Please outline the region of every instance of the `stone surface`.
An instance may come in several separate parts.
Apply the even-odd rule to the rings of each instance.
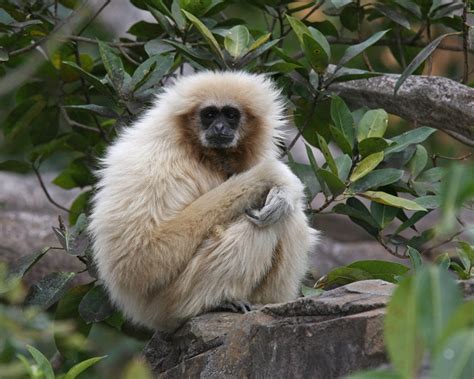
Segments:
[[[354,283],[328,292],[321,296],[301,298],[288,303],[270,305],[244,315],[221,313],[208,313],[190,320],[172,337],[156,333],[145,349],[145,354],[155,373],[163,378],[235,378],[239,377],[260,378],[336,378],[360,369],[378,366],[386,361],[383,345],[383,309],[393,289],[392,284],[378,280]],[[344,359],[334,359],[335,355]]]
[[[306,297],[282,304],[272,304],[246,314],[218,313],[207,313],[189,320],[173,335],[156,333],[145,348],[144,354],[158,378],[180,378],[318,378],[325,379],[340,378],[360,370],[388,367],[383,341],[383,320],[385,308],[396,285],[379,280],[368,280],[352,283],[324,293],[317,297]],[[474,294],[474,279],[458,282],[466,299],[471,299]],[[420,374],[419,379],[429,377]],[[429,372],[427,368],[422,372]]]
[[[0,261],[9,264],[26,255],[30,254],[47,246],[59,246],[51,227],[58,225],[58,214],[67,220],[67,216],[60,210],[49,203],[35,177],[28,175],[20,175],[0,172]],[[27,283],[31,283],[48,274],[55,271],[76,271],[84,267],[75,258],[68,256],[63,251],[50,251],[25,277]],[[68,206],[77,194],[77,191],[65,191],[53,185],[49,184],[54,177],[52,174],[46,174],[43,178],[52,197],[59,203]]]
[[[334,84],[329,87],[352,105],[357,107],[366,106],[370,108],[383,108],[388,112],[413,122],[417,125],[427,125],[444,131],[464,143],[474,147],[474,89],[444,77],[422,76],[410,76],[403,84],[396,95],[394,95],[394,87],[400,75],[383,75],[383,76]]]

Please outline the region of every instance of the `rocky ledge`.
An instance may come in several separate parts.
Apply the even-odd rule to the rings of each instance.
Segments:
[[[386,362],[383,341],[383,322],[384,308],[395,286],[380,279],[353,283],[327,292],[320,296],[300,298],[288,303],[271,305],[243,315],[226,313],[208,313],[190,320],[172,337],[156,333],[145,348],[145,356],[156,374],[163,378],[310,378],[337,378],[361,369],[377,367]]]

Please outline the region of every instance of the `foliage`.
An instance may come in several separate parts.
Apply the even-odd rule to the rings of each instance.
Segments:
[[[69,208],[59,204],[46,193],[52,203],[69,214],[69,228],[62,221],[53,229],[59,245],[32,254],[10,268],[0,286],[1,292],[12,291],[26,272],[46,254],[56,249],[82,262],[92,279],[90,283],[70,288],[75,272],[52,273],[33,286],[25,299],[28,304],[55,312],[55,320],[74,320],[74,333],[86,338],[93,324],[105,324],[129,333],[131,329],[109,302],[97,278],[86,231],[89,200],[96,181],[94,174],[98,160],[123,127],[136,119],[168,82],[185,71],[212,69],[237,69],[265,73],[274,79],[288,100],[289,115],[297,129],[297,135],[281,153],[306,186],[309,216],[332,213],[344,215],[366,231],[392,255],[405,259],[416,269],[422,266],[422,259],[453,240],[459,245],[455,252],[447,250],[438,263],[456,272],[461,279],[468,279],[473,272],[473,246],[459,237],[468,227],[459,217],[460,210],[471,206],[474,193],[472,166],[456,162],[446,166],[446,160],[465,160],[461,157],[443,157],[430,150],[425,143],[436,130],[421,126],[398,134],[393,121],[383,109],[352,109],[330,89],[331,84],[390,73],[394,70],[401,73],[395,92],[403,91],[403,82],[409,75],[421,73],[425,66],[430,70],[433,50],[444,49],[443,40],[447,37],[461,39],[466,38],[461,16],[462,2],[416,1],[315,1],[293,3],[285,0],[235,2],[228,0],[189,1],[179,0],[131,0],[132,4],[153,16],[156,22],[139,21],[129,29],[128,36],[114,41],[95,38],[93,17],[84,16],[84,3],[78,0],[2,1],[0,16],[0,93],[11,108],[0,126],[9,155],[0,164],[0,170],[24,173],[32,171],[46,192],[41,172],[60,155],[69,161],[52,183],[64,189],[80,188],[81,192]],[[357,280],[376,278],[397,282],[410,274],[408,266],[382,261],[361,261],[332,271],[318,281],[316,287],[325,289]],[[78,362],[76,351],[59,335],[55,335],[56,348],[64,357]],[[296,162],[290,152],[298,139],[305,141],[307,163]],[[427,227],[424,218],[435,210],[440,210],[442,216],[438,224]],[[381,45],[390,52],[397,64],[389,66],[381,56]],[[468,337],[461,335],[449,342],[456,348]],[[321,291],[305,287],[302,293],[313,296]],[[323,15],[324,21],[312,21],[315,14]],[[251,12],[236,8],[236,4],[251,8]],[[235,14],[248,16],[245,21]]]
[[[388,306],[385,321],[385,340],[388,352],[394,371],[373,371],[351,375],[350,379],[389,378],[411,379],[416,378],[427,352],[432,378],[470,379],[474,370],[474,300],[462,302],[462,295],[457,283],[445,268],[433,266],[425,266],[412,277],[405,278],[395,290]]]

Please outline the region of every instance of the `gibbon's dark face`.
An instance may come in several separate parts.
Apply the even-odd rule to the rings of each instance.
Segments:
[[[220,149],[237,146],[239,128],[242,117],[241,112],[237,108],[227,105],[222,107],[212,106],[208,106],[201,109],[199,113],[200,123],[200,131],[199,131],[201,143],[206,147]]]

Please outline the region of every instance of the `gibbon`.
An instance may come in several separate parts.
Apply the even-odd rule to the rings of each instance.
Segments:
[[[281,140],[284,106],[280,94],[271,81],[263,76],[241,72],[203,72],[179,79],[159,96],[153,106],[137,121],[125,130],[108,150],[98,173],[99,181],[93,200],[90,229],[98,272],[114,303],[134,322],[156,330],[173,331],[188,318],[210,310],[249,311],[253,305],[288,301],[298,296],[300,282],[307,269],[307,255],[317,241],[317,232],[310,227],[304,213],[305,203],[302,183],[278,157],[279,153],[275,142]]]

